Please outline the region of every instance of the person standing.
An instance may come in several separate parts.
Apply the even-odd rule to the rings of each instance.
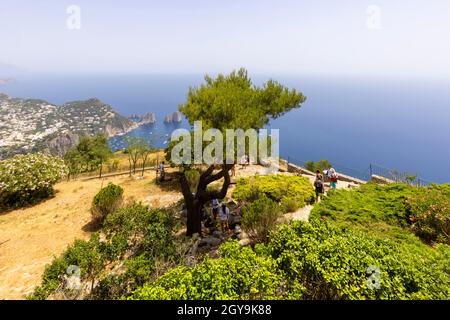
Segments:
[[[322,173],[321,174],[320,170],[316,170],[316,180],[319,179],[323,181],[324,181]]]
[[[243,155],[240,160],[240,164],[242,169],[245,169],[247,161],[246,155]]]
[[[331,167],[328,171],[328,176],[330,180],[330,185],[331,189],[336,189],[338,180],[338,176],[334,168]]]
[[[160,180],[161,182],[164,181],[165,177],[165,163],[163,160],[160,164],[159,170],[160,172]]]
[[[229,229],[228,222],[229,214],[229,210],[225,203],[222,203],[222,204],[219,211],[219,217],[221,228],[222,233],[224,233],[228,231]]]
[[[316,174],[316,178],[314,184],[316,197],[316,201],[317,203],[320,202],[321,198],[321,194],[325,193],[324,192],[324,184],[323,177],[319,170],[317,170]]]
[[[220,204],[219,203],[218,198],[217,200],[216,198],[212,200],[212,212],[214,220],[217,220],[217,217],[219,209]]]

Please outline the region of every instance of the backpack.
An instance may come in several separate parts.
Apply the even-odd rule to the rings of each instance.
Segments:
[[[322,180],[316,180],[314,183],[315,188],[317,189],[321,189],[323,188],[323,184]]]

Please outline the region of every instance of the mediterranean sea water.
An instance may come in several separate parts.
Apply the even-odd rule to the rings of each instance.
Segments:
[[[437,183],[450,182],[450,82],[436,79],[366,78],[358,77],[280,76],[271,75],[274,79],[303,92],[307,99],[303,106],[271,122],[269,127],[280,129],[280,154],[294,162],[327,159],[347,173],[367,171],[370,163],[404,172],[408,172]],[[190,127],[185,120],[176,124],[163,124],[163,117],[175,111],[179,104],[184,102],[189,86],[201,84],[203,77],[199,75],[164,75],[108,74],[96,75],[84,74],[80,75],[27,75],[18,78],[16,82],[0,86],[0,91],[15,97],[44,99],[56,104],[95,97],[109,104],[122,115],[151,112],[156,114],[157,122],[132,131],[129,135],[157,138],[159,147],[163,147],[169,139],[171,131],[179,127]],[[124,137],[113,137],[110,142],[114,149],[124,148]],[[260,84],[270,76],[254,76],[255,83]]]

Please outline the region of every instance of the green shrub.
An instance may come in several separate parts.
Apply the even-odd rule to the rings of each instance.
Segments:
[[[311,224],[298,221],[289,226],[285,225],[273,236],[268,246],[270,254],[278,263],[279,268],[284,272],[291,281],[296,280],[307,288],[302,298],[307,299],[450,299],[449,274],[445,272],[445,256],[424,245],[413,249],[411,245],[371,237],[363,232],[343,229],[326,223],[316,221]],[[379,287],[371,287],[370,271],[378,268],[380,272]]]
[[[382,237],[388,237],[399,240],[414,241],[414,236],[408,231],[408,214],[405,206],[405,202],[408,196],[414,194],[416,188],[402,184],[393,184],[381,186],[371,183],[362,185],[358,188],[349,190],[336,190],[325,197],[313,209],[310,216],[310,221],[318,218],[329,220],[342,227],[363,229],[365,232]]]
[[[100,168],[100,178],[102,173],[103,165],[111,158],[113,154],[108,144],[108,139],[107,135],[100,133],[93,137],[87,136],[82,136],[78,144],[67,152],[64,157],[66,165],[68,166],[70,174],[73,177],[80,173],[93,171]]]
[[[200,264],[190,268],[181,266],[174,268],[154,281],[147,284],[135,291],[131,299],[156,300],[160,299],[167,300],[204,300],[227,299],[273,299],[277,297],[284,298],[290,297],[286,291],[287,287],[282,275],[278,270],[276,261],[269,257],[257,255],[254,251],[247,247],[243,248],[235,241],[229,241],[220,247],[220,259],[213,259],[207,258]],[[296,291],[296,295],[301,295],[302,286],[291,286],[290,292]]]
[[[17,207],[32,204],[53,194],[53,188],[54,184],[67,175],[67,169],[63,161],[59,158],[37,153],[36,154],[18,155],[12,158],[6,160],[0,161],[0,208]]]
[[[47,299],[56,289],[61,288],[69,265],[77,265],[81,271],[81,280],[91,284],[95,282],[95,286],[90,294],[91,299],[114,299],[128,295],[139,286],[182,261],[185,250],[183,240],[177,240],[173,234],[177,225],[170,211],[157,209],[149,210],[147,206],[135,203],[120,209],[107,217],[100,231],[92,235],[89,241],[76,240],[60,257],[55,258],[51,264],[46,267],[41,284],[29,298],[34,299]],[[126,255],[127,259],[121,268],[123,272],[116,274],[110,272],[111,267],[117,264],[121,265]]]
[[[321,172],[332,167],[331,163],[327,160],[326,159],[322,159],[317,162],[311,161],[306,161],[304,165],[306,169],[310,171],[315,173],[318,169]]]
[[[172,257],[176,250],[176,246],[173,241],[173,231],[177,225],[172,212],[160,209],[148,210],[148,207],[138,204],[134,204],[121,209],[113,214],[108,216],[104,223],[103,231],[112,242],[116,239],[127,239],[122,241],[117,240],[117,243],[127,242],[127,246],[138,246],[138,253],[143,252],[156,256]]]
[[[103,222],[107,215],[111,214],[119,209],[123,202],[123,191],[122,187],[109,183],[106,187],[102,188],[93,199],[91,211],[93,221],[99,222]]]
[[[315,193],[312,185],[308,179],[304,177],[292,176],[278,174],[276,175],[261,176],[249,178],[242,178],[239,180],[233,193],[234,198],[241,201],[254,201],[258,196],[264,195],[276,202],[283,204],[284,201],[289,200],[291,205],[295,201],[296,205],[289,208],[294,211],[301,207],[314,201]]]
[[[242,224],[242,228],[246,231],[250,238],[256,242],[268,242],[270,232],[274,230],[277,224],[277,220],[281,215],[279,204],[264,196],[247,205],[242,208],[243,213]]]
[[[315,206],[309,220],[320,219],[327,219],[345,228],[359,228],[375,236],[383,238],[388,237],[399,241],[412,242],[418,241],[410,231],[414,232],[423,239],[429,241],[438,241],[446,243],[449,239],[445,235],[449,227],[450,201],[450,186],[415,187],[402,184],[379,185],[368,183],[356,189],[350,190],[337,190],[323,199],[320,203]]]
[[[411,224],[412,231],[427,242],[441,242],[450,244],[450,186],[433,186],[431,187],[418,189],[414,195],[409,196],[406,200],[406,206]]]
[[[34,300],[45,299],[57,289],[62,288],[64,281],[64,277],[68,275],[67,270],[70,265],[77,266],[80,270],[80,275],[82,280],[93,281],[101,271],[107,261],[98,234],[92,234],[90,241],[77,240],[59,257],[54,259],[52,263],[45,268],[41,285],[36,288],[34,292],[29,298]]]
[[[436,247],[436,249],[441,257],[442,257],[443,264],[442,265],[442,270],[448,274],[450,275],[450,246],[445,244],[437,244]]]
[[[297,211],[299,208],[304,206],[304,204],[302,201],[302,199],[300,199],[293,197],[286,197],[282,199],[281,204],[281,211],[284,213],[288,213]]]
[[[207,258],[200,264],[190,268],[179,266],[143,286],[135,291],[131,299],[281,299],[450,299],[449,274],[449,263],[450,247],[441,243],[436,250],[425,245],[419,246],[372,237],[366,233],[356,230],[346,230],[328,223],[317,221],[310,223],[296,221],[289,225],[284,225],[272,236],[268,245],[257,245],[254,250],[248,247],[241,247],[234,241],[228,242],[220,247],[220,258],[211,260]]]
[[[120,261],[124,259],[124,253],[132,251],[133,255],[124,262],[125,271],[117,275],[108,275],[100,280],[93,293],[93,297],[97,299],[112,299],[129,295],[131,291],[153,278],[180,263],[186,250],[182,241],[176,240],[173,233],[177,226],[175,219],[171,211],[157,209],[151,210],[139,204],[134,204],[118,211],[107,217],[102,230],[108,238],[108,245],[105,250],[110,261]]]

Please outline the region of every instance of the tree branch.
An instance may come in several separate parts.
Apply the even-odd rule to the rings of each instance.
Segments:
[[[224,173],[223,178],[224,176],[224,181],[221,189],[219,193],[217,195],[217,192],[213,192],[213,195],[211,196],[214,196],[219,199],[221,199],[225,197],[229,186],[231,181],[230,180],[229,170],[228,167],[230,165],[225,165],[224,169],[222,170]]]
[[[215,168],[215,165],[210,165],[207,170],[204,171],[200,176],[199,180],[202,181],[212,174]]]
[[[188,182],[184,173],[185,172],[181,172],[180,175],[179,179],[180,181],[181,190],[185,199],[190,202],[193,201],[194,198],[190,189],[189,182]]]
[[[215,174],[208,177],[206,177],[205,182],[207,184],[209,184],[224,177],[227,172],[235,165],[233,164],[224,164],[226,165],[222,165],[222,170]]]
[[[222,170],[217,173],[206,178],[203,182],[206,190],[206,186],[212,182],[218,180],[224,177],[224,181],[221,189],[219,192],[215,191],[213,191],[205,193],[201,200],[204,202],[206,202],[216,198],[220,199],[225,197],[229,186],[230,184],[230,178],[229,171],[233,166],[233,164],[224,164],[226,165],[222,165]]]

